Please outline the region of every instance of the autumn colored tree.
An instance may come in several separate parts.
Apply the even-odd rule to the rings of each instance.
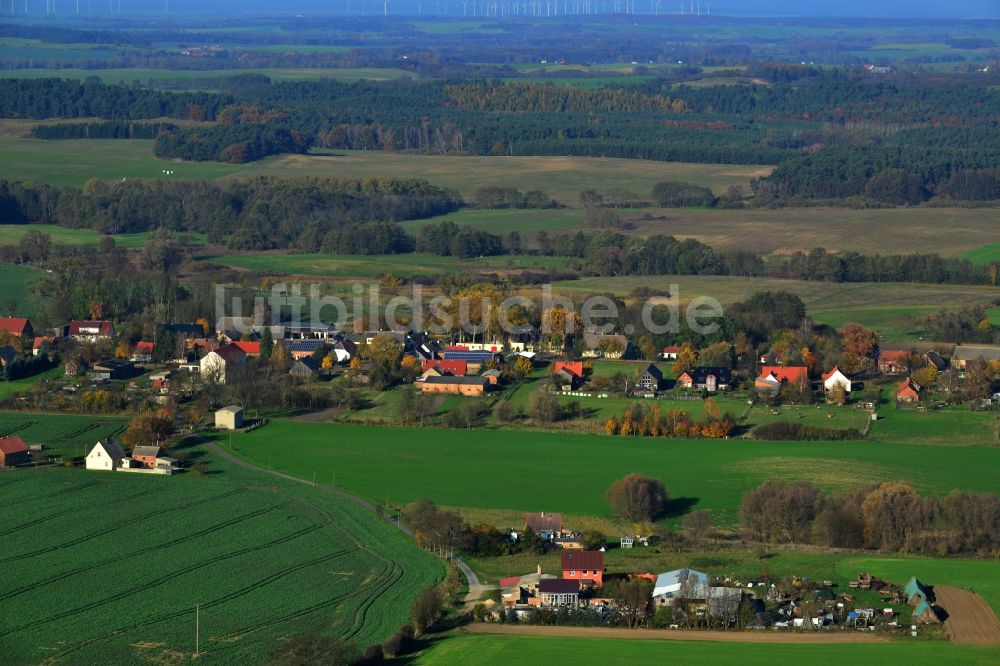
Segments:
[[[668,490],[660,479],[645,477],[638,474],[631,474],[611,484],[605,496],[612,510],[624,519],[632,521],[648,521],[655,520],[666,510],[668,501]]]
[[[175,429],[173,415],[170,410],[162,409],[153,412],[145,412],[138,415],[131,421],[123,437],[123,442],[130,448],[146,445],[157,445],[164,446],[166,441]]]
[[[90,316],[92,320],[102,320],[104,316],[104,309],[103,304],[96,300],[92,300],[89,304],[88,309]]]
[[[720,413],[714,398],[710,397],[704,402],[703,408],[705,420],[710,423],[716,422],[720,420]]]
[[[694,367],[697,360],[697,353],[693,346],[689,343],[684,343],[682,346],[672,367],[672,371],[675,376],[687,371]]]
[[[844,356],[843,369],[848,374],[857,373],[864,369],[868,356],[877,343],[877,337],[872,331],[857,323],[847,323],[840,330],[841,342]]]
[[[518,356],[513,366],[515,375],[522,377],[529,375],[533,372],[534,368],[533,362],[529,358],[522,356]]]

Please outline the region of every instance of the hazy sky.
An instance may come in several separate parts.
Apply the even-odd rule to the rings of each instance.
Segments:
[[[1000,0],[768,0],[712,0],[712,13],[751,15],[769,14],[774,15],[840,16],[889,17],[897,18],[938,16],[945,17],[967,17],[1000,16]],[[702,11],[707,9],[707,0],[701,0]],[[692,0],[686,0],[689,6]]]

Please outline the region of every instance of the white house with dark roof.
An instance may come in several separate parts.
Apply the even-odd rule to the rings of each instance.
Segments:
[[[121,467],[122,461],[126,456],[122,448],[112,438],[104,441],[98,441],[86,457],[85,462],[85,469],[90,470],[115,471]]]

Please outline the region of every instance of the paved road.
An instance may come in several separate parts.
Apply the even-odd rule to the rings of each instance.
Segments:
[[[225,460],[240,467],[309,486],[326,493],[332,494],[352,502],[371,512],[408,535],[412,538],[414,534],[412,529],[393,518],[384,514],[375,504],[360,497],[340,489],[329,486],[314,483],[285,473],[259,466],[236,456],[226,451],[214,443],[207,442],[203,445],[208,451]],[[461,559],[453,556],[452,561],[467,580],[469,591],[465,599],[467,605],[478,601],[484,592],[494,588],[481,583],[473,570]]]

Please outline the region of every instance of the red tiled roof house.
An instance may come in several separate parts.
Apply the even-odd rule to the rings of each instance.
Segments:
[[[604,569],[603,558],[603,553],[598,551],[564,550],[562,554],[562,573],[563,579],[580,581],[582,584],[591,583],[597,586],[602,586]]]

